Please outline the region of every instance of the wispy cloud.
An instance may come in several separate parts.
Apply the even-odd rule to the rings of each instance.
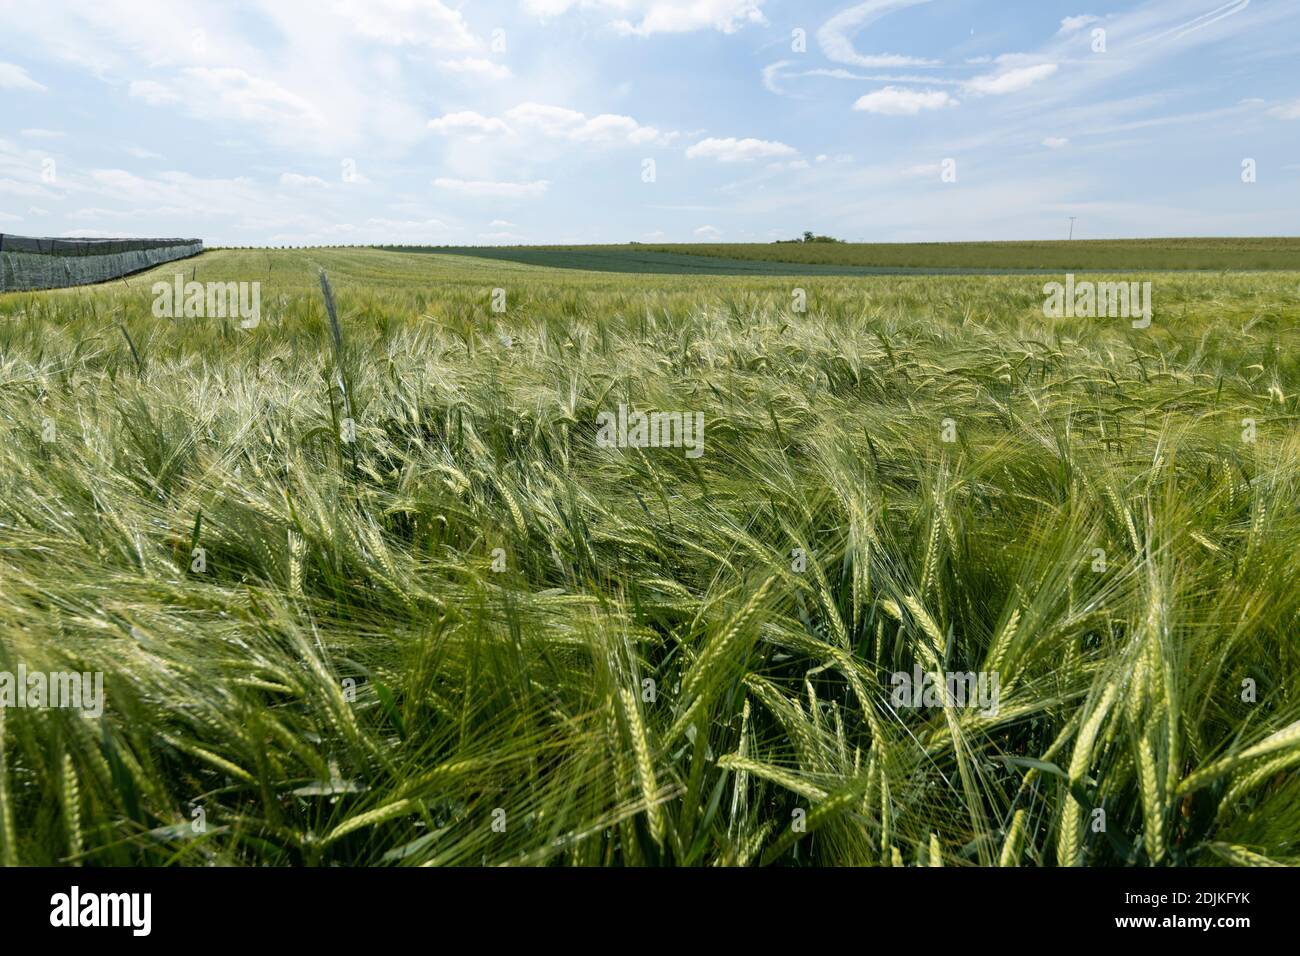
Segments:
[[[1060,25],[1059,33],[1064,34],[1074,32],[1092,23],[1100,21],[1100,17],[1089,14],[1081,14],[1083,15],[1067,16],[1061,20]]]
[[[930,0],[866,0],[833,16],[824,23],[817,33],[817,39],[825,56],[835,62],[866,67],[887,67],[933,65],[937,61],[903,54],[861,54],[854,46],[854,36],[886,15],[896,11],[930,2]]]
[[[1274,107],[1269,110],[1269,114],[1285,120],[1293,120],[1300,119],[1300,98],[1294,101]]]
[[[159,106],[180,101],[180,96],[170,87],[157,81],[149,80],[133,80],[128,87],[128,92],[130,96],[141,99],[152,106]]]
[[[25,68],[11,63],[0,62],[0,89],[39,92],[46,92],[48,88],[32,79]]]
[[[550,184],[545,179],[528,182],[476,181],[441,177],[434,180],[434,185],[440,189],[459,195],[478,198],[516,199],[537,198],[545,194]]]
[[[767,22],[762,12],[764,0],[523,0],[524,9],[540,17],[556,17],[578,7],[617,15],[608,23],[615,31],[623,34],[647,36],[659,33],[679,33],[710,29],[732,34],[747,24],[759,25]]]
[[[419,47],[448,50],[474,49],[479,44],[468,26],[462,13],[437,0],[334,0],[332,11],[345,20],[359,35],[388,45]]]
[[[443,69],[453,73],[466,75],[475,79],[500,80],[509,79],[513,74],[507,65],[482,57],[462,57],[455,59],[439,61],[439,66]]]
[[[548,137],[583,143],[608,142],[624,142],[635,144],[662,143],[677,137],[676,133],[662,134],[655,127],[643,125],[630,116],[606,113],[590,116],[579,111],[556,106],[527,102],[506,111],[506,120],[516,128],[531,130]]]
[[[320,177],[287,172],[280,176],[279,181],[282,186],[293,187],[326,187],[328,184]]]

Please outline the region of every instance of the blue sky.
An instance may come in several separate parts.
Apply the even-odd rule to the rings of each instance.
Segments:
[[[1296,234],[1300,216],[1300,14],[1295,0],[1068,0],[499,0],[245,0],[241,2],[0,0],[0,231],[31,235],[197,236],[212,244],[770,241],[810,229],[861,242],[1064,238],[1074,215],[1076,238]],[[1242,182],[1245,161],[1253,160],[1254,182]]]

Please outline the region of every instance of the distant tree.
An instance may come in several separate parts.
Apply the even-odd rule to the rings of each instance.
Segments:
[[[843,243],[845,240],[838,239],[833,237],[815,234],[811,231],[805,231],[801,238],[789,240],[776,240],[776,244],[789,243]]]

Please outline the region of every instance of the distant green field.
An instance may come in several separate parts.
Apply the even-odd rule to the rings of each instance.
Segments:
[[[387,247],[399,251],[466,255],[548,267],[634,273],[769,275],[823,275],[1020,273],[1078,271],[1243,271],[1300,269],[1300,238],[1187,238],[1179,239],[893,244],[817,243],[618,245],[478,247]]]
[[[1180,238],[1164,239],[892,244],[802,243],[687,245],[648,246],[649,250],[714,257],[881,268],[1001,270],[1056,270],[1069,269],[1115,271],[1142,270],[1292,270],[1300,268],[1300,238]]]
[[[507,261],[542,267],[618,273],[776,276],[783,275],[867,275],[896,274],[900,270],[813,263],[791,263],[740,258],[732,259],[708,256],[655,251],[637,246],[609,246],[605,247],[402,247],[397,251],[457,255],[490,260]]]

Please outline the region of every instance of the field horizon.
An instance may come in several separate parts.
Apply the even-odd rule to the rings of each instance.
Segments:
[[[474,246],[377,245],[373,248],[402,252],[426,252],[505,260],[558,268],[634,273],[691,274],[846,275],[912,275],[1048,274],[1071,270],[1093,272],[1246,271],[1300,271],[1300,237],[1173,237],[1157,239],[1107,239],[918,243],[792,242],[746,243],[616,243],[604,245],[553,245],[545,244]]]

